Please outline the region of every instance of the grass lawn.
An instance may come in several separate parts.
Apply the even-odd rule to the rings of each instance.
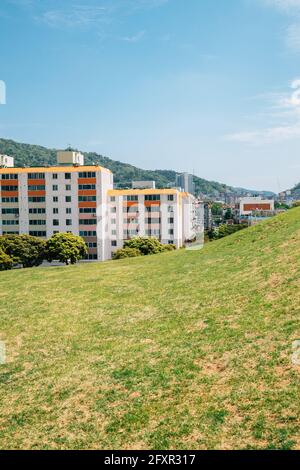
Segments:
[[[0,448],[19,449],[300,449],[300,369],[291,363],[292,342],[300,338],[300,209],[295,209],[274,219],[205,246],[201,252],[181,251],[149,257],[68,267],[38,268],[0,273],[0,340],[5,341],[7,350],[7,363],[0,366]]]

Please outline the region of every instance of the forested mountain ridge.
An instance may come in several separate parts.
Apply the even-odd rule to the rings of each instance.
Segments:
[[[155,181],[158,188],[174,186],[177,172],[173,170],[143,170],[127,163],[120,162],[94,152],[83,152],[86,164],[98,164],[111,170],[114,175],[114,181],[117,187],[130,187],[132,180],[151,180]],[[50,166],[55,165],[57,149],[49,149],[42,146],[16,142],[11,140],[0,138],[0,154],[5,154],[14,157],[15,161],[15,166],[26,166],[30,167],[39,166]],[[194,180],[197,193],[212,195],[229,191],[238,192],[242,191],[220,183],[206,180],[194,175]],[[247,192],[249,190],[241,190]]]

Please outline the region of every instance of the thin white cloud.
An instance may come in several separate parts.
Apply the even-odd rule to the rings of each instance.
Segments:
[[[300,0],[262,0],[263,4],[275,8],[280,12],[288,16],[292,17],[293,21],[287,28],[285,41],[288,48],[296,52],[300,51]]]
[[[132,36],[122,37],[121,40],[130,43],[136,43],[142,40],[146,33],[146,31],[144,30],[137,33],[137,34]]]
[[[65,29],[78,28],[85,29],[103,29],[103,24],[110,24],[130,15],[133,15],[141,10],[148,10],[160,7],[169,3],[170,0],[90,0],[86,1],[82,0],[47,0],[3,0],[26,10],[28,14],[36,21],[41,22],[52,28]]]
[[[300,23],[296,23],[298,24],[291,24],[287,29],[287,35],[286,40],[287,46],[291,49],[295,51],[300,51]]]
[[[294,79],[290,85],[290,92],[285,94],[278,95],[277,101],[273,104],[272,109],[279,109],[281,112],[272,115],[275,117],[280,117],[285,119],[285,122],[272,126],[263,129],[247,131],[236,132],[224,137],[228,141],[246,143],[258,145],[280,142],[300,138],[300,79]]]
[[[266,5],[271,6],[277,7],[279,9],[288,12],[292,10],[299,9],[300,11],[300,0],[263,0]]]
[[[44,13],[38,18],[49,26],[59,28],[82,27],[89,27],[94,24],[104,19],[107,12],[107,8],[99,6],[97,7],[85,5],[77,5],[70,9],[63,9],[49,10]]]

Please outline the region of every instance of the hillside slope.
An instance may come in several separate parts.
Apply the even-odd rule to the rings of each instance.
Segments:
[[[174,185],[176,178],[176,172],[172,170],[144,170],[129,164],[116,161],[93,152],[88,153],[84,153],[86,164],[98,164],[110,169],[114,174],[114,181],[120,187],[130,187],[133,180],[151,180],[156,182],[158,188],[166,187],[169,185]],[[16,166],[35,166],[54,165],[56,162],[56,149],[50,149],[40,146],[21,143],[10,140],[0,138],[0,154],[6,154],[14,157]],[[212,195],[229,190],[235,191],[235,188],[216,182],[208,181],[195,175],[194,180],[197,193],[202,193]],[[269,195],[273,193],[252,191],[254,193]],[[248,192],[252,190],[243,190],[239,188],[238,193]]]
[[[102,448],[209,449],[272,448],[283,449],[300,448],[299,424],[300,418],[300,369],[291,363],[292,343],[300,337],[300,209],[294,209],[276,218],[208,245],[200,252],[182,251],[150,257],[98,264],[82,264],[74,267],[24,270],[0,273],[0,339],[6,342],[8,362],[0,367],[0,448]]]

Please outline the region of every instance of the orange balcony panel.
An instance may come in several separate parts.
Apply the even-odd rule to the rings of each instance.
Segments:
[[[1,196],[4,197],[18,197],[19,193],[18,191],[1,191]]]
[[[137,206],[138,209],[138,201],[131,201],[127,202],[127,201],[123,203],[124,207],[130,207]]]
[[[29,179],[28,182],[28,186],[31,185],[46,185],[45,179]]]
[[[46,195],[46,191],[42,190],[40,191],[28,191],[28,197],[44,197]]]
[[[96,196],[96,190],[79,190],[78,193],[79,196]]]
[[[244,206],[243,210],[246,211],[264,210],[271,210],[271,204],[267,203],[253,203],[251,204],[244,204]]]
[[[95,202],[79,202],[78,205],[79,208],[95,208],[97,207],[97,203]]]
[[[2,186],[18,186],[18,180],[0,180],[1,187]]]
[[[78,180],[78,184],[96,184],[96,178],[79,178]]]
[[[145,201],[144,204],[146,207],[155,206],[160,207],[160,202],[158,201]]]

